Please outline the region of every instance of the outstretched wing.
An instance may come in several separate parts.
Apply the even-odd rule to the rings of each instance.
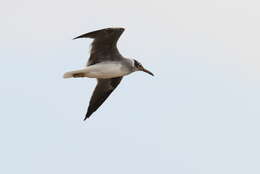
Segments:
[[[104,102],[114,90],[118,85],[121,82],[122,78],[123,77],[116,77],[118,78],[104,79],[98,79],[98,82],[90,100],[87,113],[84,119],[85,120],[91,116],[93,112],[95,112]]]
[[[122,57],[119,52],[117,48],[117,42],[124,30],[124,28],[105,28],[107,29],[103,29],[87,33],[79,36],[73,39],[84,38],[91,38],[95,40],[92,43],[91,54],[88,63],[88,65],[92,65],[103,61],[110,60],[112,60],[111,61],[120,59]]]

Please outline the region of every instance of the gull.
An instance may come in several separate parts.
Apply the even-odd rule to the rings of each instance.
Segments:
[[[90,52],[90,57],[85,68],[83,69],[67,72],[62,76],[65,78],[81,78],[85,77],[97,79],[97,84],[90,100],[87,112],[84,119],[85,120],[91,116],[104,102],[119,84],[124,76],[125,76],[136,71],[142,71],[147,73],[153,76],[153,73],[143,67],[141,63],[134,59],[128,58],[123,57],[120,53],[117,47],[117,42],[121,35],[125,29],[123,28],[107,28],[98,30],[81,35],[73,39],[85,38],[89,38],[94,39],[91,45],[92,45]]]

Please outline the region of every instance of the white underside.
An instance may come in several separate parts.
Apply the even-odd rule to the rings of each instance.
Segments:
[[[129,72],[126,67],[125,69],[120,63],[108,62],[104,62],[106,63],[100,63],[89,66],[86,67],[86,68],[74,71],[66,72],[63,77],[66,78],[72,78],[74,74],[83,73],[84,75],[84,77],[93,78],[102,78],[104,79],[109,78],[113,78],[123,76],[129,74]]]

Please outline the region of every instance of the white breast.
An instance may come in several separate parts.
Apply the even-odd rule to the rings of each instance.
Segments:
[[[127,64],[124,64],[120,62],[115,62],[109,61],[111,62],[104,62],[88,66],[86,68],[78,70],[67,72],[65,73],[63,77],[65,78],[80,77],[98,78],[102,78],[104,79],[109,78],[113,78],[123,76],[128,74],[132,72],[128,66],[127,68]]]
[[[105,62],[103,63],[99,63],[94,65],[88,66],[87,67],[84,72],[86,77],[93,78],[111,78],[118,77],[126,75],[130,73],[127,69],[128,68],[124,68],[122,64],[115,62]]]

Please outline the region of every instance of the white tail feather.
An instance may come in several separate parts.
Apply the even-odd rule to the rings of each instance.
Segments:
[[[74,75],[70,72],[66,72],[63,76],[63,78],[72,78],[73,76]]]
[[[82,73],[86,73],[86,68],[84,69],[78,70],[67,72],[63,75],[63,78],[72,78],[74,74]]]

